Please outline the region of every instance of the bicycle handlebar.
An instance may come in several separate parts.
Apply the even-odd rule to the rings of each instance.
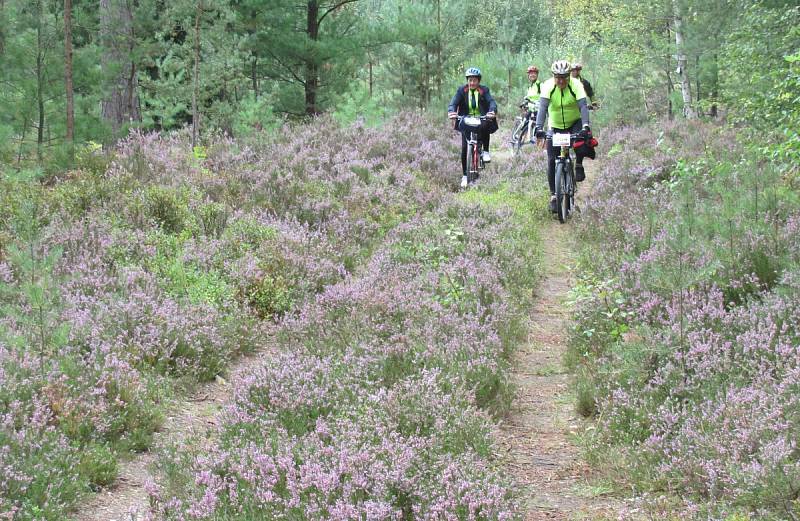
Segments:
[[[580,133],[570,133],[570,139],[573,140],[583,137]],[[555,133],[551,130],[547,132],[546,140],[547,139],[552,139],[552,135]],[[564,132],[558,132],[558,134],[567,134]]]
[[[462,120],[466,117],[474,117],[478,118],[482,121],[491,120],[489,119],[494,119],[496,118],[491,118],[485,115],[477,116],[461,115],[457,115],[455,119],[458,121]]]

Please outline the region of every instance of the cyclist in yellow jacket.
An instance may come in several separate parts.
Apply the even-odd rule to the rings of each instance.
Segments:
[[[527,103],[527,108],[526,119],[532,119],[535,125],[536,113],[538,111],[540,92],[541,94],[541,83],[538,79],[539,69],[534,65],[532,65],[527,68],[527,75],[530,83],[526,95],[525,100]],[[529,141],[534,142],[534,136],[532,134]]]
[[[570,77],[570,64],[564,60],[557,60],[550,66],[554,77],[542,83],[535,134],[539,140],[548,136],[543,130],[545,115],[549,118],[550,136],[553,132],[574,133],[579,133],[586,137],[591,136],[589,124],[589,115],[588,104],[583,86],[579,79]],[[550,138],[547,142],[548,164],[548,181],[551,195],[550,204],[551,211],[555,211],[555,160],[557,152]],[[584,155],[576,150],[575,180],[581,182],[585,177],[584,168],[582,164]]]
[[[541,83],[538,79],[539,70],[536,66],[532,65],[527,68],[527,75],[530,83],[526,95],[525,99],[528,103],[528,111],[531,113],[535,113],[538,109],[540,93],[541,93]]]

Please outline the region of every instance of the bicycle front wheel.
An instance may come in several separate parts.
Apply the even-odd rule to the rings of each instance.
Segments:
[[[525,130],[526,124],[525,120],[521,117],[515,117],[515,125],[513,130],[511,139],[512,149],[514,156],[518,155],[520,151],[522,144],[523,135]]]
[[[468,160],[469,164],[468,173],[468,184],[471,185],[475,182],[478,174],[479,162],[479,147],[475,144],[468,144]]]
[[[566,209],[565,214],[567,216],[571,215],[574,208],[574,170],[571,162],[567,164],[565,169],[564,184],[564,190],[565,196],[564,201],[564,205]]]
[[[567,202],[565,178],[565,165],[561,162],[557,162],[555,171],[556,213],[560,222],[563,223],[566,221],[568,210],[566,207]]]

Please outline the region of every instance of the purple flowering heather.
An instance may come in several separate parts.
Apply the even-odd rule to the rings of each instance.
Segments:
[[[686,502],[699,501],[704,512],[715,516],[736,505],[760,516],[795,517],[799,512],[794,500],[800,477],[796,445],[798,430],[798,370],[800,366],[800,312],[796,279],[798,257],[797,210],[791,198],[782,196],[781,181],[766,170],[753,176],[747,169],[753,161],[724,129],[705,124],[665,123],[659,136],[652,129],[621,129],[608,135],[612,147],[621,152],[599,174],[580,235],[589,245],[586,266],[602,284],[587,279],[588,287],[598,290],[581,304],[571,352],[585,386],[592,388],[599,425],[595,448],[615,447],[622,450],[635,471],[627,476],[644,489],[654,487],[674,492]],[[761,199],[757,201],[753,184],[760,183]]]

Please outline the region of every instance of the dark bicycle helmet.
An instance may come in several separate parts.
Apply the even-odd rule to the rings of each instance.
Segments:
[[[474,76],[480,78],[482,77],[480,69],[476,67],[471,67],[465,70],[465,77],[468,78],[472,76]]]

